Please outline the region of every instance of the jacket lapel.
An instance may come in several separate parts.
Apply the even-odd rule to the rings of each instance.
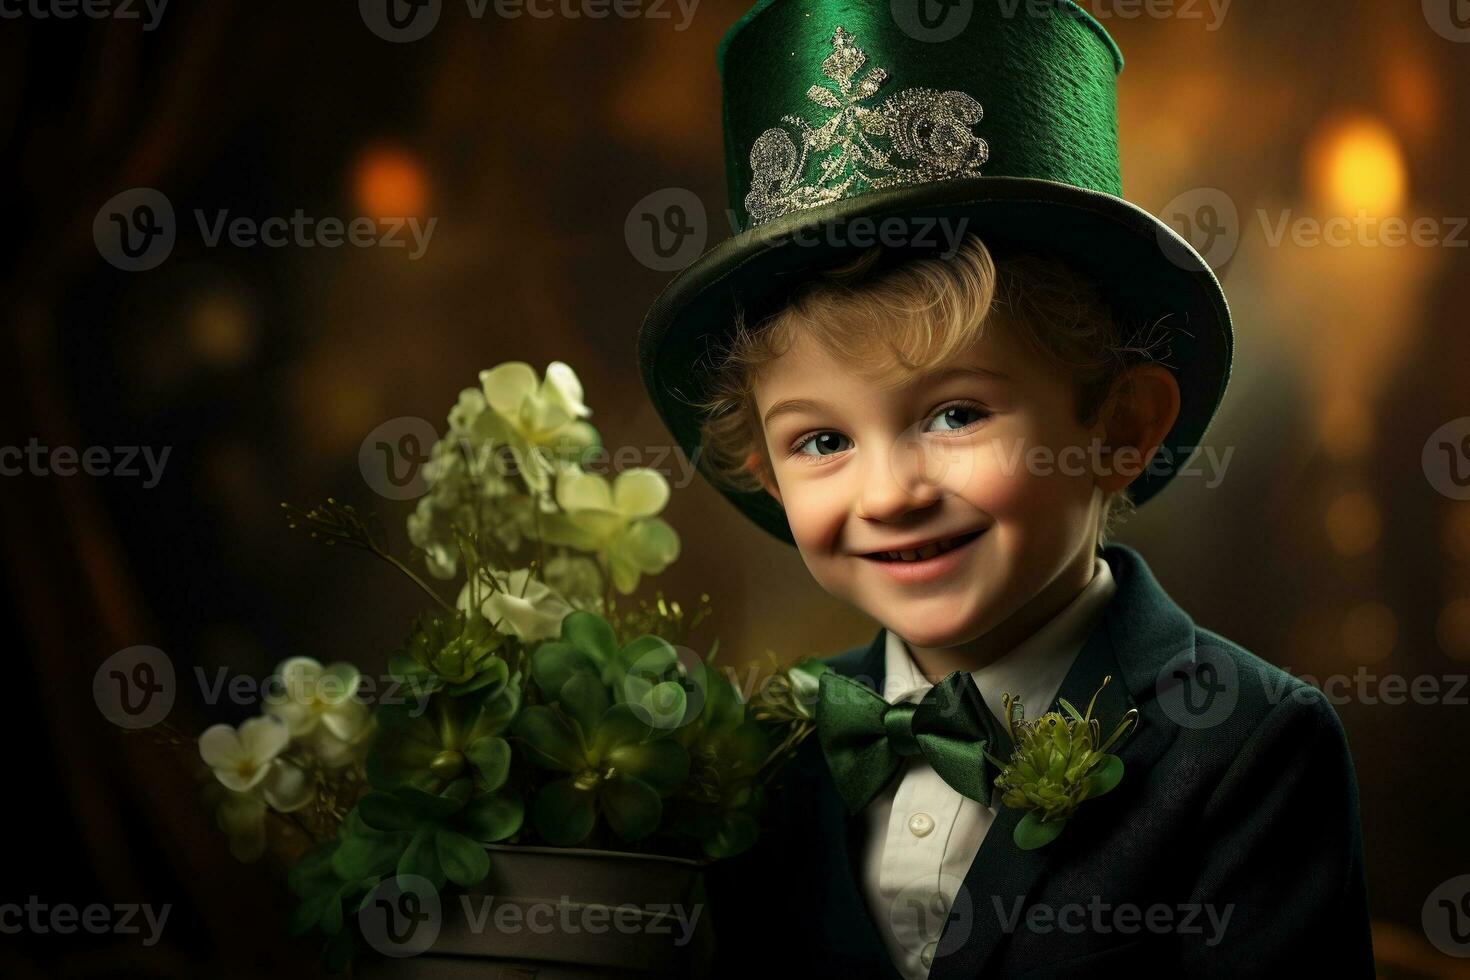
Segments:
[[[1164,593],[1136,551],[1114,543],[1103,550],[1118,587],[1057,693],[1082,711],[1107,676],[1113,679],[1097,698],[1094,716],[1100,718],[1105,733],[1139,702],[1151,700],[1158,670],[1175,654],[1194,646],[1194,625],[1187,615]],[[939,942],[930,977],[934,980],[972,978],[985,972],[987,964],[1008,938],[1007,925],[1014,927],[1015,915],[1024,914],[1025,901],[1054,861],[1063,860],[1069,833],[1075,843],[1078,827],[1068,827],[1055,843],[1029,852],[1016,846],[1011,835],[1023,812],[1001,805],[969,870]],[[1130,778],[1139,781],[1166,749],[1175,735],[1142,714],[1134,731],[1116,751],[1125,764],[1125,780],[1111,796],[1127,792]],[[1076,819],[1083,824],[1089,815],[1085,805]],[[1106,796],[1093,806],[1108,803]]]

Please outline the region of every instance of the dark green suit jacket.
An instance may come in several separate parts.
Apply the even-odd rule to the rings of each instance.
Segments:
[[[1140,709],[1139,725],[1118,751],[1127,773],[1115,791],[1084,803],[1058,839],[1040,850],[1021,851],[1011,837],[1021,812],[1001,806],[945,920],[929,975],[933,978],[1105,976],[1119,969],[1141,976],[1277,976],[1302,967],[1332,978],[1373,976],[1356,782],[1343,728],[1322,694],[1194,622],[1162,589],[1137,551],[1115,543],[1103,549],[1118,588],[1065,680],[1059,694],[1082,709],[1107,674],[1113,677],[1094,709],[1106,734],[1131,706]],[[774,783],[764,812],[764,835],[751,851],[708,868],[709,915],[719,941],[719,976],[898,977],[862,893],[858,865],[864,846],[864,819],[847,814],[813,735]],[[881,628],[871,643],[826,659],[830,667],[882,690],[885,634]],[[1189,721],[1182,695],[1195,710],[1210,702],[1208,724]],[[1230,709],[1202,697],[1211,687]]]

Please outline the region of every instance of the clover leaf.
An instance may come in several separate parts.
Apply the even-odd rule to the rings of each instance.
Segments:
[[[522,710],[512,729],[530,761],[543,768],[567,774],[541,788],[531,804],[531,821],[537,832],[551,844],[570,845],[584,841],[601,815],[621,838],[636,842],[657,830],[663,810],[662,797],[672,792],[689,774],[689,756],[683,744],[643,721],[635,707],[625,703],[613,704],[601,682],[589,673],[577,672],[562,685],[556,705],[535,705]]]
[[[377,709],[379,725],[367,762],[369,782],[381,789],[411,787],[435,795],[463,776],[473,777],[477,793],[497,790],[508,778],[512,752],[503,735],[521,705],[520,674],[502,684],[496,683],[457,698],[441,694],[430,697],[426,708],[421,704],[384,704]]]

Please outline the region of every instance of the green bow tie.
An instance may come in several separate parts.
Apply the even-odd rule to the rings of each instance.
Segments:
[[[816,715],[818,737],[837,787],[852,814],[862,810],[896,773],[905,757],[921,754],[947,784],[966,797],[990,805],[996,768],[986,757],[987,751],[1004,759],[1011,747],[1000,724],[984,703],[970,673],[955,671],[929,690],[918,704],[908,702],[890,705],[870,687],[830,669],[821,674]]]

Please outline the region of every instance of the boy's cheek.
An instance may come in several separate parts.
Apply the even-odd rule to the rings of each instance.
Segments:
[[[1037,486],[1034,475],[1028,471],[1024,458],[1019,461],[1007,455],[1004,447],[992,446],[977,451],[971,473],[959,492],[973,508],[999,520],[1025,511],[1038,505],[1038,494],[1046,495],[1050,488]]]
[[[831,553],[836,546],[844,521],[845,511],[835,495],[810,492],[793,492],[785,495],[785,508],[787,519],[799,549],[805,557],[810,553],[813,557]]]
[[[978,508],[997,517],[1050,512],[1091,488],[1092,476],[1085,460],[1077,453],[1064,454],[1048,447],[1037,449],[1038,443],[1018,438],[1005,440],[997,439],[977,451],[973,475],[966,487],[965,496]]]

